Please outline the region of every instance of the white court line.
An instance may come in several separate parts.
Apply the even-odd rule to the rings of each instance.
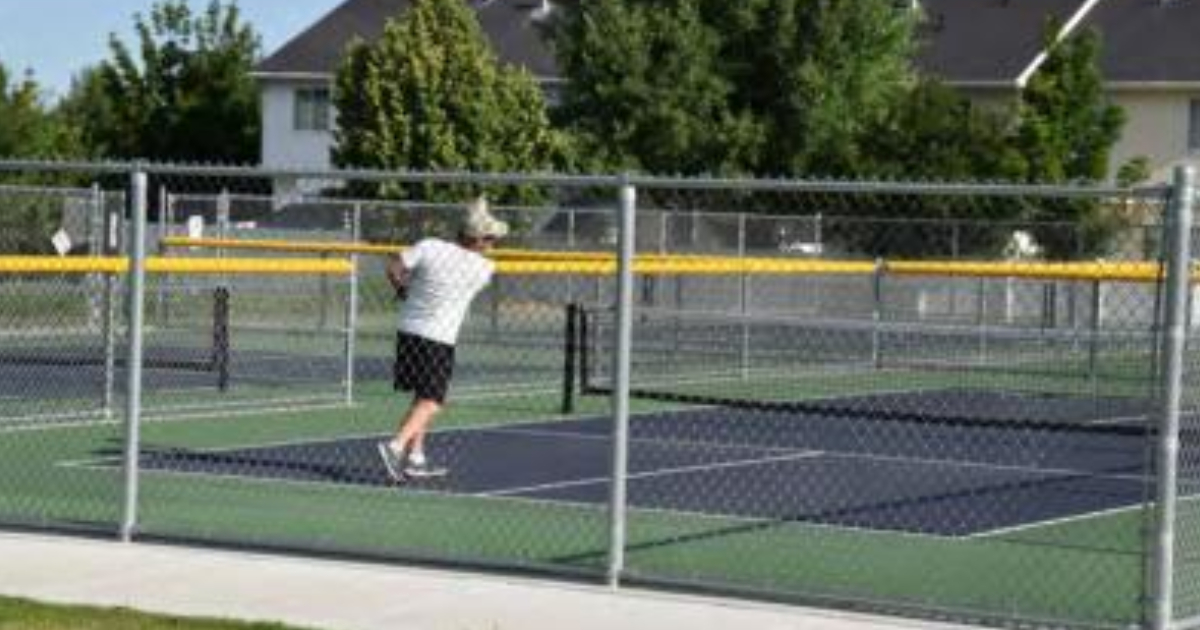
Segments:
[[[985,538],[996,535],[1013,533],[1045,526],[1050,526],[1072,522],[1114,515],[1135,510],[1148,508],[1156,503],[1152,498],[1143,503],[1138,503],[1052,519],[990,530],[970,535],[968,538]],[[1200,500],[1200,493],[1178,498],[1176,502],[1188,502]]]
[[[1022,531],[1096,518],[1110,516],[1140,508],[1150,504],[1136,503],[1122,506],[1037,521],[976,532],[964,537],[970,539],[982,539],[1015,533]]]
[[[637,473],[631,473],[626,476],[630,480],[718,470],[820,457],[823,453],[819,451],[799,451],[787,455],[722,462],[716,462],[669,468],[663,468]],[[505,496],[547,490],[593,485],[611,482],[611,476],[604,476],[548,483],[521,487],[521,486],[477,493],[470,496]]]
[[[949,466],[958,468],[990,470],[1004,472],[1018,472],[1066,477],[1075,476],[1089,476],[1124,481],[1143,482],[1151,479],[1142,475],[1110,474],[1082,469],[1060,468],[1040,468],[1020,465],[945,459],[911,457],[900,455],[887,455],[849,451],[822,451],[827,456],[849,459],[929,466]]]
[[[726,442],[728,443],[709,442],[698,440],[687,440],[668,438],[630,437],[630,443],[653,444],[687,447],[701,447],[716,450],[720,449],[729,450],[751,450],[769,453],[793,453],[806,450],[798,447],[776,447],[746,443]],[[524,429],[517,425],[506,425],[514,428],[508,428],[504,425],[497,425],[481,429],[487,432],[564,439],[574,439],[600,441],[612,441],[612,435],[545,429],[534,428]]]

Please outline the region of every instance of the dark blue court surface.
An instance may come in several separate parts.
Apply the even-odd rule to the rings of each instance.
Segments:
[[[636,416],[631,423],[628,494],[631,507],[719,517],[801,522],[948,536],[965,536],[1141,504],[1153,490],[1146,471],[1147,437],[1134,434],[1019,426],[912,422],[708,408]],[[395,490],[601,504],[608,499],[611,455],[610,419],[590,418],[446,431],[431,435],[428,450],[452,474],[435,481],[412,482]],[[270,479],[386,486],[372,437],[210,451],[147,448],[142,463],[144,469]],[[846,398],[852,404],[967,406],[985,405],[1022,417],[1070,421],[1072,414],[1094,420],[1102,402],[1106,418],[1126,420],[1141,411],[1145,401],[1049,399],[1006,406],[1012,396],[965,390]]]

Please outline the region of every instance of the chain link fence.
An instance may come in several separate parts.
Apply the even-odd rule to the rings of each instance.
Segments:
[[[623,577],[654,583],[731,588],[773,598],[798,593],[817,599],[905,606],[935,614],[956,607],[997,622],[1010,616],[1120,627],[1142,623],[1154,487],[1149,455],[1155,443],[1146,423],[1157,413],[1157,358],[1162,295],[1152,273],[1158,253],[1145,248],[1144,228],[1115,224],[1103,241],[1080,247],[1070,225],[1023,222],[1020,215],[1048,216],[1056,208],[1154,218],[1164,210],[1162,194],[1024,189],[984,191],[783,185],[740,194],[741,211],[786,207],[813,214],[822,207],[862,216],[886,206],[913,213],[932,206],[971,223],[823,218],[819,242],[815,217],[804,230],[786,230],[801,245],[779,247],[765,264],[720,274],[643,274],[639,281],[653,285],[642,296],[632,321],[631,396],[663,404],[662,412],[637,416],[629,425],[628,532]],[[611,343],[620,320],[603,306],[584,316],[585,390],[610,395],[620,357]],[[722,206],[732,194],[687,183],[647,183],[639,190],[655,204],[692,207]],[[829,262],[824,271],[792,273],[770,265],[817,255]],[[715,226],[690,219],[686,229],[663,231],[668,252],[675,236]],[[726,233],[746,235],[742,217],[732,216]],[[1072,246],[1052,253],[1041,243]],[[1113,257],[1097,264],[1091,251]]]
[[[1133,189],[353,172],[281,173],[235,168],[4,163],[0,175],[1,222],[32,206],[38,218],[0,236],[0,320],[5,340],[0,416],[0,522],[119,532],[123,535],[381,558],[415,559],[893,611],[967,621],[1047,627],[1183,627],[1200,614],[1194,549],[1196,476],[1192,285],[1172,283],[1191,265],[1172,254],[1191,232],[1173,219],[1192,207],[1185,180],[1171,188]],[[416,398],[445,400],[422,447],[438,475],[393,479],[381,454]],[[466,288],[474,296],[460,330],[414,316],[424,298],[398,294],[386,271],[399,254],[424,283]],[[463,203],[483,193],[512,232],[486,259],[462,249]],[[275,196],[275,179],[314,181],[303,198]],[[1179,425],[1178,467],[1171,453],[1172,421]],[[61,231],[73,246],[54,246]]]
[[[1160,483],[1166,496],[1175,499],[1162,504],[1169,507],[1161,517],[1173,519],[1174,532],[1167,540],[1163,554],[1170,554],[1171,567],[1157,566],[1159,583],[1172,586],[1173,599],[1168,602],[1157,601],[1161,619],[1174,619],[1177,628],[1200,627],[1200,508],[1195,501],[1200,491],[1200,404],[1200,320],[1194,275],[1190,288],[1177,285],[1177,291],[1167,299],[1165,326],[1179,326],[1163,345],[1168,361],[1174,353],[1179,373],[1177,390],[1172,388],[1171,363],[1165,363],[1168,369],[1162,393],[1168,411],[1177,399],[1178,411],[1178,440],[1160,443],[1159,460],[1177,459],[1159,465]],[[1189,253],[1187,261],[1200,260],[1200,246],[1194,212],[1178,212],[1166,218],[1176,228],[1166,234],[1176,239],[1175,247]],[[1194,210],[1196,199],[1194,176],[1186,172],[1177,175],[1176,205]],[[1191,226],[1191,239],[1179,238],[1180,232]],[[1167,495],[1167,482],[1174,486]],[[1166,431],[1168,437],[1176,432]],[[1165,422],[1171,420],[1168,412]]]

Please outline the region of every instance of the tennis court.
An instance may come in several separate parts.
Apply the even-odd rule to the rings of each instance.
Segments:
[[[1153,480],[1146,476],[1144,439],[1116,432],[1064,433],[1038,440],[1035,450],[1010,448],[1022,431],[1003,428],[942,425],[879,428],[878,422],[817,415],[771,414],[740,418],[718,408],[641,414],[632,421],[629,507],[693,515],[815,523],[944,536],[970,536],[1136,506],[1145,500]],[[396,491],[431,492],[603,505],[610,495],[611,418],[597,418],[517,423],[440,432],[429,443],[433,453],[449,455],[450,476],[439,480],[411,480]],[[392,485],[376,456],[374,436],[257,446],[191,450],[148,450],[141,462],[146,470],[304,482]],[[909,404],[1011,410],[1014,404],[1033,406],[1057,420],[1086,419],[1111,426],[1145,415],[1147,408],[1132,401],[1103,401],[1108,409],[1125,414],[1114,418],[1093,419],[1094,400],[1039,402],[991,393],[952,390],[838,400],[844,404],[887,404],[890,410]],[[757,488],[790,488],[792,492],[762,494]],[[118,465],[119,461],[98,460],[90,465]]]
[[[1034,435],[1020,429],[721,410],[641,403],[631,423],[627,552],[630,577],[693,579],[716,575],[747,591],[784,593],[800,589],[833,597],[853,593],[884,599],[968,601],[981,608],[1010,604],[1028,611],[1106,624],[1140,614],[1138,568],[1144,560],[1141,527],[1148,483],[1143,438],[1119,432],[1067,432]],[[373,444],[387,433],[403,402],[379,391],[352,408],[150,423],[143,428],[141,533],[228,543],[252,538],[267,546],[298,546],[342,553],[428,557],[588,575],[602,568],[607,558],[607,507],[612,448],[610,419],[588,398],[574,417],[547,413],[558,397],[468,396],[449,411],[442,429],[431,437],[430,450],[452,469],[448,478],[396,486],[387,482]],[[80,524],[115,519],[119,477],[121,452],[118,427],[87,425],[15,429],[4,434],[5,503],[11,508],[56,499],[44,516]],[[925,404],[1001,404],[987,393],[948,390],[838,398],[838,404]],[[1029,404],[1056,421],[1094,416],[1076,401]],[[987,572],[988,581],[960,581],[953,576]],[[910,579],[914,562],[924,567],[924,579]],[[55,478],[52,488],[36,480]]]

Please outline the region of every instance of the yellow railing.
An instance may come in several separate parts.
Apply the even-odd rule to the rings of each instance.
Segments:
[[[150,273],[193,274],[199,275],[213,274],[297,275],[301,274],[338,275],[349,274],[352,266],[348,261],[340,259],[270,259],[248,258],[167,258],[153,257],[146,260],[146,270]],[[129,259],[119,257],[0,256],[0,274],[74,274],[85,273],[122,274],[128,272]]]
[[[634,274],[650,275],[869,275],[878,272],[894,276],[1005,278],[1037,280],[1074,280],[1108,282],[1153,282],[1160,277],[1160,265],[1149,262],[943,261],[889,260],[881,262],[833,260],[667,254],[639,254],[634,261]],[[498,249],[488,254],[496,260],[498,273],[512,275],[610,275],[616,272],[616,256],[607,252]],[[269,259],[153,258],[148,261],[148,271],[168,273],[307,273],[342,274],[349,272],[349,263],[339,259]],[[312,241],[244,240],[205,238],[168,237],[161,242],[167,247],[333,255],[389,255],[403,251],[403,245]],[[68,258],[0,257],[0,273],[123,272],[127,263],[123,258]],[[1200,266],[1194,276],[1200,280]]]

